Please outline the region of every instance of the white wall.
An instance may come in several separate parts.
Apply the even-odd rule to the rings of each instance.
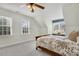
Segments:
[[[50,4],[45,4],[44,16],[43,17],[44,21],[47,26],[48,32],[48,34],[52,34],[53,32],[53,27],[52,20],[59,19],[63,18],[62,8],[63,4],[57,3],[58,4],[54,3],[48,3]]]
[[[14,12],[1,8],[0,9],[0,16],[4,16],[12,18],[12,34],[10,37],[9,35],[7,36],[3,35],[5,36],[0,36],[0,46],[3,46],[16,43],[22,42],[26,41],[33,40],[35,35],[39,34],[40,30],[39,26],[36,22],[34,18],[20,14]],[[30,24],[30,34],[24,35],[22,35],[21,28],[22,24],[21,26],[21,21],[24,19],[29,20]]]
[[[45,22],[46,19],[45,19],[46,18],[45,15],[37,15],[37,16],[35,16],[35,19],[39,25],[39,29],[40,29],[39,35],[45,35],[45,34],[48,34],[48,27],[47,27],[47,24]],[[45,17],[45,18],[44,18]]]
[[[79,31],[79,4],[65,4],[63,8],[64,20],[65,18],[66,26],[66,30],[67,34],[68,34],[73,31]]]

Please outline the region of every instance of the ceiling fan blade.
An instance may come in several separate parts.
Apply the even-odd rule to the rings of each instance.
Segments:
[[[39,8],[43,9],[46,8],[38,4],[35,3],[33,4]]]

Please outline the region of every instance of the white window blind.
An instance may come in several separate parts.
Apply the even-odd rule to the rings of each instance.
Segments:
[[[12,30],[12,22],[11,18],[3,16],[0,16],[0,35],[11,35],[12,33],[11,28]]]

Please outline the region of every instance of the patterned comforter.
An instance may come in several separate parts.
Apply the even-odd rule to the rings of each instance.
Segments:
[[[75,42],[71,41],[65,37],[59,36],[55,36],[51,35],[49,36],[44,36],[37,39],[36,45],[39,46],[46,48],[49,50],[54,51],[64,56],[79,56],[79,44],[78,44]]]

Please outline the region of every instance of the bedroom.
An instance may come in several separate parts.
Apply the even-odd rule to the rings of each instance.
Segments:
[[[57,36],[61,36],[63,37],[58,37],[62,39],[65,38],[67,39],[70,33],[73,34],[71,35],[76,37],[79,35],[78,33],[79,29],[78,27],[79,25],[78,21],[79,17],[78,14],[79,16],[79,4],[74,4],[74,3],[69,4],[59,3],[39,3],[39,5],[41,5],[45,7],[45,9],[43,10],[39,8],[37,8],[33,11],[35,12],[31,12],[27,6],[26,7],[26,3],[3,3],[1,4],[0,5],[0,23],[5,23],[4,19],[6,19],[8,25],[4,26],[5,25],[1,24],[0,31],[0,55],[5,55],[5,56],[9,55],[10,57],[10,55],[14,56],[18,55],[31,56],[40,56],[49,55],[48,53],[38,50],[36,50],[36,45],[38,44],[35,44],[40,42],[39,40],[36,42],[36,37],[38,37],[46,35],[50,36],[52,35]],[[72,40],[72,37],[70,36],[71,41],[66,40],[69,42],[74,42],[74,45],[78,43],[77,39],[76,39],[73,37],[75,39]],[[77,55],[75,54],[66,54],[69,55]],[[56,52],[61,55],[60,53],[62,52]],[[70,32],[75,32],[74,34]],[[66,53],[65,51],[62,53]],[[79,46],[75,47],[78,48],[78,47]],[[77,56],[79,54],[78,52]],[[77,41],[75,42],[74,41]]]

